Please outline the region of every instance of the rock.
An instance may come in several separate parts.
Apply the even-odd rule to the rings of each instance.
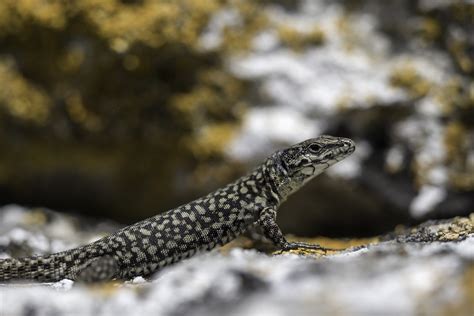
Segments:
[[[346,181],[376,206],[375,210],[367,208],[367,201],[350,199],[345,185],[336,186],[337,180],[325,182],[328,186],[317,192],[328,192],[350,204],[367,223],[377,217],[377,225],[363,227],[365,233],[382,233],[377,228],[387,231],[399,223],[421,222],[428,219],[467,215],[474,205],[474,176],[473,83],[472,47],[473,4],[468,2],[446,1],[398,1],[391,3],[368,1],[300,1],[290,8],[276,5],[266,7],[264,11],[272,23],[255,41],[253,49],[243,56],[232,60],[232,69],[237,76],[251,81],[256,88],[251,100],[253,105],[244,118],[240,133],[231,144],[228,154],[237,159],[252,160],[273,149],[322,133],[341,135],[353,138],[358,146],[354,155],[327,171],[332,179],[343,176]],[[339,216],[341,208],[329,208],[324,204],[317,222],[332,223],[331,231],[340,236],[359,235],[358,226],[347,227],[346,216]],[[277,30],[290,26],[305,35],[317,28],[324,36],[324,41],[293,49]],[[318,210],[289,202],[293,217],[307,218]],[[292,227],[292,233],[305,233],[312,227],[312,234],[326,232],[325,225],[297,225],[301,230]],[[291,221],[285,220],[282,225],[292,226]]]
[[[342,249],[325,253],[315,252],[293,251],[274,255],[234,247],[240,243],[228,245],[225,251],[215,251],[197,256],[164,269],[148,280],[139,277],[124,283],[114,282],[90,286],[66,280],[52,284],[0,284],[1,303],[0,312],[6,315],[90,314],[147,315],[301,315],[329,314],[414,315],[424,314],[443,315],[450,313],[458,315],[471,315],[474,310],[474,213],[469,217],[427,222],[412,228],[399,228],[394,232],[369,241],[316,239],[325,246]],[[1,211],[3,218],[11,217],[22,209],[10,207]],[[6,226],[0,221],[0,231],[5,232]]]

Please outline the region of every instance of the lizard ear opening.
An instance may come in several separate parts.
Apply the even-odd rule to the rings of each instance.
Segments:
[[[318,144],[314,143],[308,146],[308,150],[313,153],[318,153],[321,149],[322,147]]]
[[[284,171],[285,174],[288,174],[289,170],[289,167],[284,158],[280,156],[278,162],[279,162],[278,164],[280,169]]]

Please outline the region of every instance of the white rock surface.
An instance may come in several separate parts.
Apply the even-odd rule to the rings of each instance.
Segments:
[[[87,286],[66,279],[52,284],[0,284],[0,315],[205,315],[331,315],[335,314],[364,315],[442,315],[446,308],[466,303],[465,275],[474,263],[474,234],[464,240],[448,242],[402,242],[388,241],[322,258],[305,257],[292,254],[271,256],[252,250],[232,249],[229,253],[213,252],[197,256],[162,270],[150,282],[138,277],[126,283]],[[0,210],[0,216],[12,216],[16,211],[12,208]],[[6,227],[0,223],[0,231]],[[433,231],[440,228],[431,225]]]

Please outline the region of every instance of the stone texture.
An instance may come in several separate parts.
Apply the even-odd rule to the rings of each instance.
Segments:
[[[7,315],[91,314],[164,315],[287,315],[341,314],[471,315],[474,310],[473,298],[474,270],[474,213],[470,217],[428,222],[413,228],[400,228],[390,234],[368,240],[339,240],[323,238],[305,240],[311,242],[317,242],[337,250],[323,252],[292,252],[268,254],[251,249],[245,250],[239,246],[251,247],[251,243],[242,239],[218,251],[197,256],[162,270],[149,281],[139,277],[124,284],[115,282],[91,286],[87,286],[67,280],[51,284],[18,284],[0,285],[0,313]],[[30,245],[30,252],[45,252],[32,240],[45,239],[49,244],[54,241],[46,230],[42,237],[34,232],[38,224],[26,223],[23,219],[29,216],[21,207],[1,209],[2,219],[9,219],[0,223],[0,249],[2,257],[10,253],[14,232],[21,226],[24,230],[24,243]],[[41,227],[69,225],[71,219],[49,212],[53,220]],[[56,242],[70,240],[75,244],[86,232],[68,230],[69,236],[56,237]],[[80,218],[72,221],[81,222]]]

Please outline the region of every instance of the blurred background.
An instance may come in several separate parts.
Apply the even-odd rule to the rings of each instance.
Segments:
[[[474,3],[470,1],[440,0],[359,1],[131,0],[1,0],[0,5],[0,205],[17,204],[111,219],[127,224],[172,208],[213,190],[245,173],[276,149],[325,133],[353,138],[359,147],[352,157],[332,168],[289,199],[280,212],[278,220],[284,232],[304,236],[356,237],[385,233],[400,224],[412,224],[431,218],[447,218],[474,212]]]

